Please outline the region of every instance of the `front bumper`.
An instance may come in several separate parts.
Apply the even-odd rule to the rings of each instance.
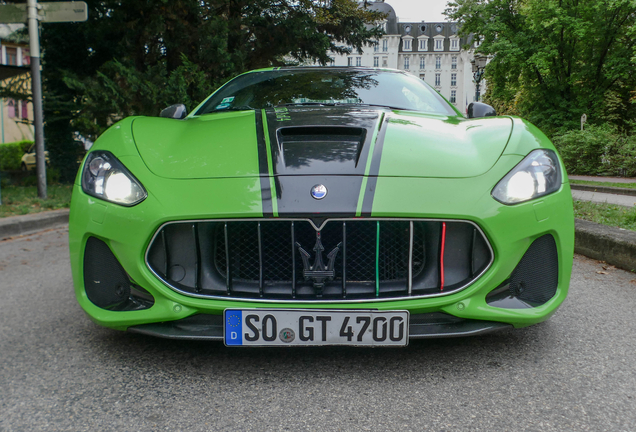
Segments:
[[[470,336],[485,334],[507,329],[513,325],[497,322],[464,319],[441,313],[431,313],[415,315],[410,317],[409,334],[409,339],[423,339]],[[179,320],[167,322],[145,324],[128,327],[129,332],[170,339],[191,340],[209,340],[224,341],[223,315],[210,315],[198,314]]]
[[[121,330],[162,333],[158,328],[185,328],[179,322],[191,316],[220,317],[225,308],[293,308],[407,310],[414,316],[425,314],[442,313],[469,323],[479,322],[476,329],[502,326],[524,327],[540,322],[550,317],[566,297],[571,273],[574,242],[574,226],[570,188],[566,182],[558,192],[537,200],[513,206],[503,206],[491,198],[490,189],[503,174],[497,170],[493,170],[476,179],[430,179],[388,178],[378,181],[372,216],[376,218],[417,218],[456,219],[472,221],[481,228],[493,249],[494,259],[489,269],[476,281],[461,291],[439,297],[350,303],[285,301],[264,304],[257,301],[242,301],[196,298],[178,293],[163,284],[145,263],[145,253],[154,234],[164,223],[181,220],[202,220],[262,217],[262,208],[258,198],[259,179],[188,180],[178,181],[154,177],[154,183],[147,200],[132,208],[126,208],[95,199],[83,193],[79,185],[75,185],[69,229],[71,260],[76,295],[79,303],[91,318],[100,325]],[[507,281],[532,243],[547,233],[555,239],[558,258],[558,285],[554,296],[542,306],[520,309],[490,306],[485,296]],[[84,253],[87,241],[91,236],[104,241],[132,280],[154,297],[154,304],[148,309],[125,311],[112,311],[98,307],[87,297],[83,279]],[[455,331],[433,326],[420,333],[412,324],[412,336],[471,334],[470,326]],[[134,171],[135,160],[124,161]]]

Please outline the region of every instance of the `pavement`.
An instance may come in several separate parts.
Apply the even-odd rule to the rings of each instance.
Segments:
[[[583,220],[576,219],[575,226],[575,252],[595,259],[603,261],[629,271],[636,271],[636,232],[619,228],[606,226]],[[69,210],[57,210],[27,215],[0,218],[0,240],[5,238],[28,235],[47,229],[57,228],[68,223]],[[636,206],[636,189],[629,191],[630,195],[620,195],[611,190],[617,189],[622,193],[625,189],[615,188],[605,188],[605,191],[598,191],[598,186],[571,185],[574,199],[632,207]],[[581,180],[604,181],[618,183],[636,183],[636,179],[616,178],[603,178],[583,176],[568,176],[574,180]]]
[[[636,178],[614,177],[606,177],[586,176],[572,175],[568,175],[569,180],[590,181],[602,182],[613,183],[636,183]]]
[[[583,190],[578,189],[578,185],[571,185],[572,189],[572,195],[575,200],[588,201],[599,203],[604,203],[628,207],[632,207],[636,205],[636,189],[634,190],[635,194],[633,195],[619,195],[611,193]]]

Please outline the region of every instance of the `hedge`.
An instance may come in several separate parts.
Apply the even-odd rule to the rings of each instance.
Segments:
[[[636,136],[620,132],[608,125],[589,125],[582,131],[578,130],[570,131],[553,137],[552,140],[562,157],[567,170],[569,174],[600,176],[613,176],[636,177]]]
[[[0,144],[0,171],[4,171],[21,170],[21,159],[25,152],[33,145],[33,141],[25,141],[27,140],[9,143]]]

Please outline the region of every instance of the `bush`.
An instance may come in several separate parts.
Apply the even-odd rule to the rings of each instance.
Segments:
[[[578,130],[570,131],[554,136],[552,140],[562,157],[568,173],[582,175],[620,176],[631,177],[636,176],[636,137],[620,132],[614,127],[605,124],[599,126],[589,125],[582,131]]]
[[[34,143],[31,141],[21,141],[9,143],[0,144],[0,171],[5,171],[20,170],[21,160],[23,155],[30,147]]]

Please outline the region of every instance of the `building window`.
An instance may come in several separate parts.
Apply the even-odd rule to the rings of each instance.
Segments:
[[[425,74],[421,73],[419,76],[422,81],[426,80],[425,79]]]
[[[335,58],[331,57],[330,58],[330,64],[331,66],[335,66]]]
[[[376,52],[376,54],[379,50],[379,43],[377,42],[375,43],[374,44],[374,52]]]
[[[359,67],[361,66],[361,57],[356,57],[356,66]]]
[[[353,66],[353,59],[352,57],[348,57],[348,66]]]
[[[440,73],[436,73],[435,76],[435,86],[440,86],[441,84],[441,75]]]
[[[7,47],[6,50],[6,64],[9,65],[13,66],[17,66],[17,49],[15,48],[11,48]]]
[[[450,50],[453,51],[458,51],[459,49],[459,39],[453,38],[450,43]]]
[[[24,119],[28,119],[28,102],[26,101],[21,101],[21,105],[22,117]]]
[[[409,56],[405,56],[404,59],[404,69],[406,70],[410,69],[410,58]]]
[[[453,56],[451,59],[451,69],[457,69],[457,56]]]
[[[421,51],[427,51],[428,49],[427,45],[428,39],[420,39],[419,41],[419,45],[418,50]]]
[[[16,116],[15,101],[12,99],[8,99],[7,102],[7,114],[9,118],[15,118]]]
[[[403,42],[403,50],[406,51],[412,51],[411,43],[411,39],[404,39]]]
[[[388,59],[387,57],[383,57],[382,62],[382,67],[388,67]]]
[[[450,97],[450,102],[454,104],[456,103],[456,90],[451,90]]]
[[[388,52],[388,40],[384,39],[383,42],[382,51],[384,52]]]
[[[443,44],[444,40],[440,38],[439,38],[435,40],[435,46],[434,50],[437,51],[443,51]]]
[[[373,67],[379,67],[379,56],[378,58],[377,56],[373,58]]]
[[[420,69],[425,69],[425,58],[424,56],[420,56]]]
[[[441,69],[441,57],[439,56],[437,56],[435,60],[435,69]]]
[[[456,86],[457,84],[457,75],[456,73],[452,73],[451,76],[451,86]]]

